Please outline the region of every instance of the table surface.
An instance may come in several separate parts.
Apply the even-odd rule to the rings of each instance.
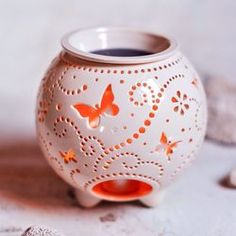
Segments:
[[[0,88],[0,236],[17,236],[30,225],[46,225],[56,228],[68,236],[83,235],[113,235],[206,236],[229,236],[236,235],[236,190],[227,187],[222,179],[236,164],[236,149],[206,142],[201,150],[199,157],[191,168],[187,170],[179,180],[169,188],[162,204],[156,208],[151,209],[143,207],[139,202],[119,204],[105,202],[91,210],[82,209],[77,206],[70,187],[56,176],[47,164],[37,146],[34,136],[34,111],[36,94],[39,82],[51,59],[61,50],[59,40],[63,34],[76,28],[98,25],[126,26],[149,30],[174,36],[180,44],[182,49],[201,74],[219,75],[231,79],[235,79],[236,69],[235,65],[236,15],[236,1],[232,0],[219,1],[211,0],[180,0],[164,1],[148,0],[144,1],[128,0],[72,0],[68,1],[50,0],[33,1],[29,0],[0,0],[0,69],[1,82]]]

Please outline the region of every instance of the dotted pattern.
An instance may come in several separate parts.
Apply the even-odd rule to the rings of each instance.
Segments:
[[[88,89],[88,86],[85,84],[80,87],[81,88],[73,89],[68,89],[64,87],[62,82],[65,77],[66,73],[69,71],[70,67],[66,66],[63,71],[58,80],[55,80],[55,74],[53,69],[48,71],[48,72],[43,79],[41,85],[43,93],[48,95],[46,99],[40,100],[39,99],[37,112],[38,120],[40,123],[44,122],[50,105],[51,105],[54,99],[54,96],[55,88],[58,87],[58,89],[66,95],[76,95],[80,94]],[[57,104],[56,109],[58,112],[61,108],[61,106]],[[74,75],[72,79],[76,78]],[[38,96],[39,98],[39,93]]]
[[[59,168],[57,168],[61,171],[64,171],[64,168],[62,164],[56,157],[52,156],[51,155],[49,148],[46,141],[40,133],[39,134],[39,139],[41,143],[44,148],[44,150],[45,150],[50,161],[54,161],[56,164],[57,162],[57,164]]]
[[[156,95],[154,91],[151,86],[147,86],[149,85],[145,82],[138,82],[136,85],[132,86],[129,92],[129,101],[133,103],[136,106],[144,106],[142,105],[149,103],[147,102],[152,102],[154,105],[157,102],[159,102],[159,98]],[[141,87],[142,88],[147,90],[147,93],[143,93],[142,95],[143,97],[141,102],[134,99],[134,94],[136,90],[140,91]],[[152,101],[148,101],[148,97],[149,93],[151,96]],[[157,77],[154,78],[157,79]]]
[[[84,137],[80,143],[81,149],[80,149],[85,156],[89,156],[89,157],[94,155],[96,152],[96,150],[93,144],[91,144],[91,142],[95,142],[99,146],[101,150],[105,150],[105,148],[104,144],[101,140],[94,136],[87,136],[89,137]]]
[[[197,106],[196,111],[194,115],[194,117],[195,127],[197,131],[201,131],[202,129],[201,125],[202,126],[205,124],[199,125],[198,120],[199,113],[201,105],[195,98],[190,98],[189,100],[190,102],[194,102]]]
[[[75,169],[73,169],[70,173],[70,177],[76,186],[75,176],[76,174],[80,174],[80,170],[77,168]]]
[[[37,115],[38,117],[38,121],[40,122],[44,122],[45,120],[45,118],[48,112],[48,107],[49,105],[47,101],[45,100],[41,100],[38,105]]]
[[[64,53],[61,53],[60,56],[61,60],[68,65],[79,70],[81,70],[95,73],[99,73],[104,74],[102,73],[111,74],[129,74],[127,75],[134,74],[141,74],[155,72],[164,70],[169,69],[174,66],[178,65],[183,59],[183,55],[180,56],[175,60],[166,64],[161,64],[160,66],[156,67],[156,66],[148,68],[140,67],[140,66],[132,70],[130,69],[126,70],[122,69],[110,69],[100,68],[88,66],[81,65],[73,63],[65,58]]]
[[[170,178],[170,182],[172,182],[179,172],[180,172],[185,168],[188,163],[190,163],[195,155],[194,155],[196,152],[196,150],[192,150],[191,153],[186,156],[181,163],[174,171],[171,175]],[[180,156],[183,157],[184,157],[184,155]]]
[[[123,167],[130,170],[137,169],[139,166],[144,165],[153,165],[154,167],[158,167],[159,175],[159,177],[162,177],[164,172],[164,169],[162,165],[157,162],[153,161],[142,161],[142,160],[138,155],[134,153],[126,152],[127,153],[123,153],[117,154],[113,157],[110,158],[110,160],[106,161],[104,165],[103,164],[103,169],[108,170],[111,165],[113,162],[119,158],[124,158],[125,160],[128,156],[133,158],[136,159],[136,164],[133,166],[129,166],[124,160],[122,163]]]
[[[190,151],[192,152],[186,156],[181,163],[175,170],[171,175],[170,180],[171,181],[173,181],[177,174],[185,168],[187,164],[191,162],[194,158],[197,150],[200,146],[200,144],[197,144],[194,149],[194,150]],[[196,99],[197,98],[189,98],[190,103],[191,102],[194,102],[197,106],[195,114],[194,113],[194,118],[195,128],[197,131],[201,131],[202,130],[201,124],[200,126],[198,122],[198,117],[201,105]],[[191,138],[187,141],[192,144],[193,138]],[[189,128],[189,132],[191,129],[192,128]],[[203,124],[202,124],[203,127],[205,125]],[[184,155],[180,156],[183,157],[184,157]]]
[[[157,105],[160,101],[159,99],[155,99],[152,101],[156,102],[152,105],[151,111],[149,113],[147,118],[143,121],[143,125],[139,127],[137,131],[133,133],[133,135],[129,137],[128,137],[122,142],[106,149],[104,151],[96,160],[94,166],[94,171],[97,172],[98,166],[98,165],[102,160],[102,159],[110,153],[116,150],[118,150],[124,147],[125,146],[132,144],[135,140],[139,139],[139,137],[145,133],[147,128],[150,127],[151,123],[151,118],[152,120],[155,116],[155,112],[156,113],[158,109],[158,105]],[[153,94],[155,97],[162,97],[164,90],[161,91],[156,94],[154,89],[152,89],[152,87],[147,85],[147,83],[143,83],[139,85],[139,83],[136,83],[137,87],[142,87],[140,86],[148,87],[148,89],[153,90]],[[136,89],[136,85],[132,86],[132,87]]]
[[[41,84],[41,88],[42,88],[39,92],[37,97],[39,102],[38,101],[37,112],[37,118],[39,123],[41,123],[45,121],[45,118],[48,112],[48,109],[52,102],[54,97],[54,88],[56,87],[56,83],[52,84],[52,80],[53,81],[55,76],[54,69],[50,69],[46,74],[42,80]],[[40,95],[40,91],[42,91],[42,93],[47,95],[45,99],[39,100]]]
[[[176,80],[180,79],[184,79],[185,75],[184,77],[184,74],[177,74],[179,75],[175,75],[171,77],[162,85],[161,89],[164,89],[162,90],[167,89],[170,85],[170,84]]]
[[[143,122],[136,131],[119,143],[110,147],[105,147],[104,143],[101,140],[94,136],[83,137],[76,123],[68,117],[60,116],[56,118],[53,124],[53,130],[56,137],[61,138],[66,136],[68,127],[58,131],[58,125],[61,123],[65,123],[75,131],[80,141],[80,149],[85,157],[94,157],[96,154],[96,145],[98,145],[102,153],[97,157],[93,166],[93,171],[97,173],[98,166],[109,154],[131,144],[145,134],[152,124],[152,119],[156,118],[156,114],[158,113],[160,100],[163,96],[166,89],[170,86],[173,81],[185,78],[183,74],[178,74],[169,78],[157,91],[150,85],[144,81],[136,83],[132,86],[128,92],[129,100],[136,108],[152,104],[151,108]],[[65,75],[71,67],[88,72],[102,74],[123,74],[121,75],[140,74],[157,72],[168,69],[173,66],[177,65],[183,58],[183,56],[178,57],[175,61],[167,64],[163,64],[157,67],[143,68],[138,67],[131,70],[100,68],[75,64],[74,64],[64,58],[63,54],[61,54],[61,58],[66,65],[65,69],[62,73],[58,80],[54,81],[55,73],[51,69],[43,80],[42,90],[47,93],[49,98],[44,101],[39,101],[38,108],[38,112],[39,122],[43,122],[50,106],[54,98],[54,91],[56,87],[63,93],[68,96],[78,95],[87,90],[88,86],[85,84],[76,89],[69,89],[63,86],[63,81]],[[107,178],[124,177],[129,177],[148,180],[160,186],[159,180],[150,176],[136,173],[137,168],[142,165],[152,165],[158,168],[159,172],[159,178],[163,175],[164,169],[162,165],[154,161],[149,160],[145,161],[140,158],[137,154],[127,152],[114,155],[103,165],[103,169],[107,170],[113,162],[119,158],[127,156],[135,158],[136,162],[134,165],[130,165],[125,161],[122,162],[122,166],[129,172],[123,172],[100,175],[93,178],[84,184],[85,189],[92,184]],[[190,161],[195,151],[192,151],[192,153],[188,155],[172,174],[173,177]],[[195,128],[200,130],[200,126],[198,124],[198,114],[200,110],[200,105],[196,99],[190,97],[189,101],[197,103],[198,107],[195,116]],[[56,162],[60,169],[63,170],[63,167],[59,160],[55,157],[51,157],[46,143],[42,142],[46,150],[48,150],[49,159]],[[75,178],[75,174],[80,174],[80,170],[76,168],[70,171],[70,176],[73,182],[77,185]],[[142,94],[141,100],[136,99],[135,93],[141,88],[148,92]],[[59,112],[62,108],[61,104],[56,104],[55,109]],[[121,85],[126,83],[122,78],[119,82]],[[187,127],[181,127],[181,132],[185,132]],[[71,79],[79,79],[76,76],[72,76]],[[154,76],[155,81],[159,79],[157,76]],[[95,82],[100,81],[97,76]],[[83,165],[88,168],[88,163]],[[169,118],[165,121],[169,124]],[[189,142],[193,139],[190,137]],[[135,173],[131,172],[135,169]]]
[[[53,93],[55,86],[56,88],[56,83],[52,83],[53,80],[54,82],[55,74],[54,69],[50,69],[46,74],[42,80],[41,85],[43,93],[49,95],[48,99],[47,97],[47,101],[50,105],[53,99],[54,93]],[[39,97],[39,94],[38,95]]]
[[[69,68],[70,67],[65,67],[64,72],[63,70],[62,74],[57,81],[57,83],[56,81],[58,87],[60,91],[64,93],[64,94],[69,96],[70,95],[77,95],[81,93],[82,92],[86,91],[88,87],[86,84],[82,85],[80,88],[74,89],[68,89],[64,87],[62,82],[65,77],[65,74],[68,72]],[[76,79],[76,76],[73,76],[72,79]]]
[[[160,187],[161,185],[159,180],[150,176],[136,173],[128,172],[126,173],[121,172],[117,173],[107,174],[97,176],[88,181],[84,184],[84,188],[85,190],[92,184],[97,183],[97,181],[103,181],[101,180],[111,178],[122,177],[128,178],[132,177],[136,179],[143,179],[149,181],[147,182],[152,182]]]
[[[68,125],[72,128],[73,128],[77,135],[82,139],[83,137],[81,134],[81,133],[78,128],[78,126],[76,126],[74,121],[73,121],[68,117],[65,118],[64,116],[61,116],[57,118],[56,119],[53,124],[53,130],[56,136],[60,138],[64,137],[67,133],[67,129],[63,129],[60,133],[57,131],[57,127],[58,123],[66,123]]]
[[[51,161],[55,161],[59,167],[59,170],[62,171],[64,170],[63,166],[59,160],[55,157],[49,157],[50,162]]]
[[[162,86],[158,92],[157,92],[150,86],[145,82],[139,83],[134,84],[129,91],[129,95],[132,96],[130,93],[138,88],[142,87],[142,86],[149,89],[150,90],[152,95],[151,95],[153,99],[150,101],[153,103],[152,108],[149,113],[147,118],[143,121],[143,125],[139,127],[137,131],[133,133],[132,137],[128,137],[122,142],[106,149],[101,155],[97,157],[94,166],[94,172],[97,172],[99,163],[110,153],[115,150],[119,150],[125,146],[132,144],[135,140],[139,139],[141,135],[142,135],[146,132],[147,128],[151,126],[151,119],[154,119],[158,110],[158,104],[160,103],[160,99],[168,86],[169,86],[171,82],[175,81],[176,79],[180,79],[184,78],[184,74],[179,74],[169,78],[166,83]]]

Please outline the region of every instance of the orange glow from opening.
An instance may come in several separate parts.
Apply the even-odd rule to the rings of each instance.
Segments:
[[[111,180],[102,182],[94,186],[92,190],[95,194],[96,195],[105,199],[110,200],[117,201],[132,200],[137,199],[142,196],[144,196],[148,194],[152,191],[152,187],[148,184],[138,180],[126,179],[122,179],[118,180]]]

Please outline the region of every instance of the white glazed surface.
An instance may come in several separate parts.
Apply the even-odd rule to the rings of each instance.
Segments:
[[[236,232],[236,212],[231,210],[236,208],[236,191],[219,187],[217,183],[235,164],[236,149],[216,144],[205,142],[193,166],[186,171],[168,190],[165,201],[157,208],[144,210],[137,204],[115,204],[105,203],[89,212],[72,205],[66,194],[68,185],[57,179],[47,165],[35,146],[34,133],[34,117],[35,101],[34,96],[40,79],[49,62],[59,49],[58,39],[63,33],[76,27],[107,24],[107,18],[110,25],[124,25],[146,27],[152,30],[173,35],[181,45],[181,49],[188,57],[200,73],[212,73],[218,75],[226,75],[226,79],[235,78],[235,46],[236,29],[229,26],[236,22],[235,1],[192,1],[158,1],[154,0],[146,1],[124,1],[104,0],[101,8],[101,1],[71,1],[72,11],[67,1],[44,0],[36,1],[1,1],[1,25],[2,31],[1,56],[1,74],[3,79],[0,89],[2,111],[0,120],[1,130],[1,140],[11,136],[6,142],[12,147],[20,143],[21,149],[10,155],[5,151],[1,156],[1,170],[0,217],[0,229],[14,227],[26,229],[30,223],[49,225],[68,235],[147,235],[163,234],[180,236],[184,235],[215,235],[232,236],[232,232]],[[118,217],[115,222],[100,222],[98,218],[110,213]],[[22,141],[35,147],[27,156]],[[6,232],[11,236],[19,236],[19,232]],[[22,176],[20,186],[18,176],[27,171],[27,175]],[[6,190],[12,193],[12,198],[6,197]],[[34,36],[34,40],[29,40],[29,33]],[[16,62],[12,67],[13,57]],[[20,101],[21,106],[15,101]],[[20,45],[16,43],[16,38]]]
[[[194,69],[181,53],[177,52],[171,57],[159,62],[137,65],[111,65],[88,62],[75,58],[65,53],[61,53],[52,63],[43,80],[39,91],[37,111],[37,128],[42,149],[50,164],[61,177],[73,186],[93,193],[92,189],[97,183],[113,179],[136,179],[150,184],[156,192],[168,185],[194,158],[202,142],[205,133],[206,119],[206,110],[205,95],[200,81]],[[119,108],[119,112],[115,117],[104,114],[100,115],[100,125],[96,128],[89,127],[87,118],[83,118],[72,106],[78,103],[94,106],[100,103],[103,94],[108,85],[111,85],[114,96],[114,102]],[[167,156],[165,148],[160,142],[161,136],[164,131],[170,144],[179,141],[171,154]],[[72,160],[65,164],[61,154],[73,149],[76,162]],[[144,102],[143,94],[147,95],[147,103]],[[145,127],[145,133],[140,132],[141,127]],[[149,117],[150,112],[155,114],[154,118]],[[149,125],[144,124],[145,120],[151,121]],[[135,133],[140,137],[132,138]],[[158,110],[153,110],[153,106],[157,106]],[[94,152],[91,152],[91,144],[94,148]],[[184,104],[188,104],[188,108],[184,108]],[[175,97],[179,102],[173,102]],[[130,97],[134,98],[134,101],[130,101]],[[134,93],[131,97],[130,90]],[[186,96],[185,101],[180,101]],[[183,114],[180,113],[183,107]]]

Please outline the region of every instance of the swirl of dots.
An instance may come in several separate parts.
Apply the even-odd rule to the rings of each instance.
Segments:
[[[114,156],[109,159],[111,160],[106,161],[104,165],[103,164],[103,169],[107,170],[113,162],[119,158],[120,157],[125,157],[129,156],[135,158],[137,162],[134,166],[130,166],[125,162],[126,161],[122,162],[123,167],[130,170],[137,169],[139,166],[144,165],[153,165],[154,167],[158,167],[159,169],[160,174],[159,175],[160,177],[163,176],[164,170],[163,166],[160,164],[156,162],[152,161],[142,161],[142,159],[138,157],[138,155],[134,153],[125,152],[127,153],[123,153],[117,154]]]
[[[129,156],[134,157],[138,157],[138,155],[133,153],[125,152],[127,153],[123,153],[117,154],[114,156],[113,156],[108,160],[107,160],[103,166],[103,169],[106,170],[109,168],[114,161],[121,157]]]
[[[145,82],[139,82],[135,84],[137,85],[133,85],[129,91],[128,93],[129,95],[129,101],[133,103],[136,106],[141,106],[141,107],[149,102],[147,97],[148,97],[147,93],[143,93],[142,96],[142,101],[135,100],[134,97],[135,91],[136,91],[142,87],[148,90],[148,94],[150,94],[152,99],[151,101],[153,105],[154,104],[158,101],[159,101],[159,97],[158,99],[154,91],[150,85],[149,85]]]
[[[87,136],[89,137],[84,137],[81,141],[80,143],[81,149],[80,149],[82,153],[86,156],[92,156],[96,153],[96,149],[95,149],[94,145],[93,145],[88,142],[94,142],[99,145],[99,147],[103,150],[105,150],[105,147],[103,142],[99,139],[94,136]],[[88,146],[88,148],[85,147]]]
[[[61,132],[60,134],[57,130],[57,127],[58,123],[64,123],[68,124],[71,128],[73,128],[77,135],[78,137],[79,135],[80,139],[83,139],[83,135],[82,137],[80,130],[79,132],[78,126],[76,126],[74,121],[73,121],[68,117],[66,118],[62,116],[56,118],[53,124],[53,130],[56,136],[60,138],[64,137],[67,133],[67,129],[66,128],[61,131]]]
[[[66,67],[62,73],[62,74],[57,81],[57,85],[60,91],[64,93],[66,95],[77,95],[81,93],[82,92],[86,91],[88,87],[86,84],[82,85],[81,88],[73,89],[68,89],[64,87],[62,82],[65,77],[65,74],[68,72],[69,68],[70,67]],[[76,76],[72,76],[73,79],[76,79]]]
[[[146,165],[151,165],[155,167],[158,167],[159,171],[159,177],[162,177],[164,172],[164,169],[162,165],[157,162],[153,161],[142,161],[141,158],[137,158],[137,164],[133,166],[130,166],[125,163],[127,162],[124,162],[122,163],[124,167],[125,168],[130,170],[138,168],[139,166]]]
[[[104,179],[115,177],[123,177],[127,178],[132,177],[137,178],[143,180],[147,180],[156,184],[160,187],[160,181],[157,179],[151,176],[146,175],[142,174],[134,173],[127,172],[127,173],[120,172],[118,173],[106,174],[98,176],[95,177],[88,181],[84,184],[84,189],[86,190],[89,186],[90,185],[97,182],[98,181],[100,181]]]

